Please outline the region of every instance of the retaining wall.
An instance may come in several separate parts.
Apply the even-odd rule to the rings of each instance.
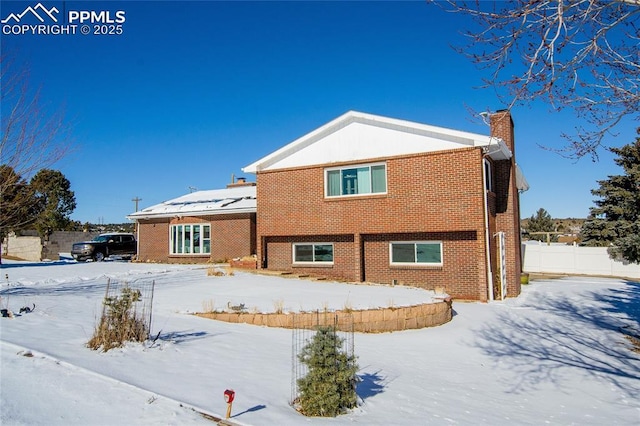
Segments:
[[[335,315],[337,319],[337,328],[341,331],[352,331],[351,327],[353,324],[353,331],[369,333],[389,332],[438,326],[448,322],[452,319],[452,301],[449,297],[437,302],[404,307],[398,307],[370,310],[334,311],[324,311],[293,313],[257,313],[235,312],[220,312],[198,313],[197,316],[232,323],[242,323],[270,327],[306,329],[311,329],[321,323],[318,316]]]

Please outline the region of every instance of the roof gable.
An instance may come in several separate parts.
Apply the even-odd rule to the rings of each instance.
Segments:
[[[350,111],[244,168],[244,172],[254,173],[259,171],[313,165],[355,161],[410,154],[489,145],[496,140],[488,136],[417,123],[353,111]]]

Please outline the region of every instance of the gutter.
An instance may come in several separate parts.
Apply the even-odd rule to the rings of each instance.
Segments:
[[[195,217],[200,216],[219,215],[241,213],[256,213],[256,208],[241,208],[237,209],[226,209],[222,211],[216,210],[204,211],[186,211],[182,212],[180,211],[156,213],[140,214],[134,214],[127,216],[128,219],[135,220],[161,218],[167,218],[187,216],[191,216]]]

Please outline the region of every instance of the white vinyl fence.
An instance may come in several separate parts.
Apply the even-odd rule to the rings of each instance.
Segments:
[[[640,278],[640,265],[618,261],[610,258],[605,247],[583,247],[571,245],[558,245],[534,242],[528,242],[522,245],[524,262],[522,270],[526,273],[552,273],[607,276],[617,277]]]

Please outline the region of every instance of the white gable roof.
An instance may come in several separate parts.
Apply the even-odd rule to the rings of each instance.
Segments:
[[[256,213],[256,186],[240,186],[224,189],[197,191],[144,209],[126,216],[129,219],[142,219],[157,218],[189,215],[194,216],[237,213]]]
[[[511,158],[511,153],[504,143],[499,139],[484,135],[460,131],[402,120],[353,111],[350,111],[242,169],[245,173],[255,173],[259,171],[299,167],[320,164],[347,162],[402,155],[481,146],[490,147],[491,156],[497,159]]]

